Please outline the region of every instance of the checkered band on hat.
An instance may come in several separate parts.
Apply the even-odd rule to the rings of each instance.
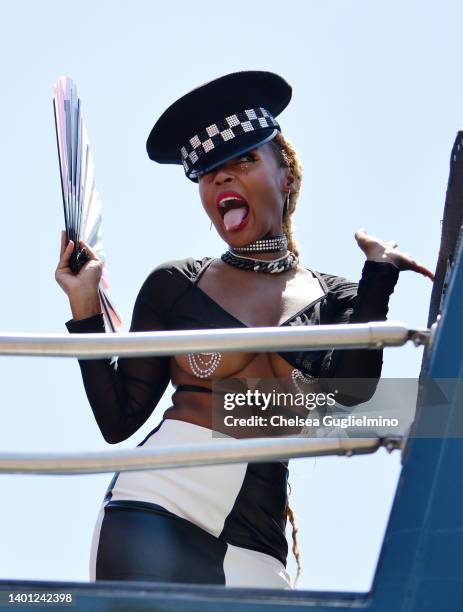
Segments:
[[[272,127],[279,129],[279,125],[272,115],[265,108],[258,108],[254,109],[248,109],[242,112],[231,115],[209,126],[190,138],[188,142],[181,148],[181,153],[182,163],[187,174],[189,173],[200,158],[218,146],[245,133]]]

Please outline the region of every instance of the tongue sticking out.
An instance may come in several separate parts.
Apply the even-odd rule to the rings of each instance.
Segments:
[[[235,229],[240,225],[242,221],[245,217],[248,211],[247,207],[244,206],[242,207],[232,209],[225,213],[224,218],[224,223],[227,230],[228,231]]]

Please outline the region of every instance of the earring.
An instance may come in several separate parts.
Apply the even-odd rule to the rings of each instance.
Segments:
[[[291,191],[288,191],[287,194],[287,196],[285,200],[283,211],[283,216],[287,210],[289,206],[289,203]]]
[[[211,219],[210,230],[211,232],[212,225],[212,221]]]

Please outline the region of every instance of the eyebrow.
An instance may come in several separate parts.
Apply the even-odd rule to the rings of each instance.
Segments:
[[[200,175],[199,175],[198,179],[199,179],[210,174],[215,171],[216,171],[222,166],[245,155],[253,153],[254,154],[256,154],[258,150],[258,146],[256,148],[249,150],[235,156],[224,162],[218,166],[217,166],[211,170]]]
[[[257,148],[256,148],[246,151],[236,157],[239,157],[243,155],[251,153],[255,153],[257,152]]]

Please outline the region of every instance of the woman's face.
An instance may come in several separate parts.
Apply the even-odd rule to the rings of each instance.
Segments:
[[[288,186],[288,169],[280,167],[270,145],[267,143],[259,147],[229,161],[199,177],[199,191],[203,207],[214,224],[220,236],[232,247],[239,247],[262,238],[282,233],[282,213]]]

